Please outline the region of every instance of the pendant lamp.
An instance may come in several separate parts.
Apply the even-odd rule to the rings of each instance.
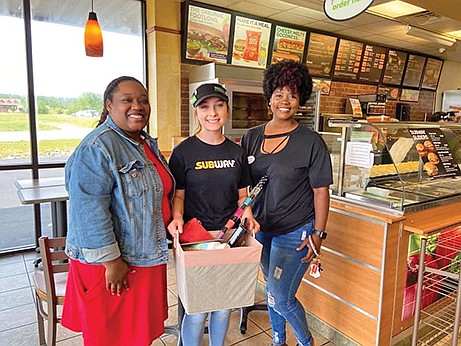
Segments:
[[[85,26],[85,30],[84,39],[86,55],[90,57],[103,57],[103,41],[102,32],[100,26],[98,22],[96,13],[93,10],[93,0],[91,2],[92,8]]]

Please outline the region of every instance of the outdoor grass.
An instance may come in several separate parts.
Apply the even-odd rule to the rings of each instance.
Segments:
[[[63,139],[61,140],[43,140],[39,141],[39,156],[44,157],[55,156],[52,154],[60,153],[56,156],[65,156],[71,154],[80,142],[80,139],[73,139],[67,140]],[[30,157],[31,150],[29,141],[16,141],[14,142],[0,142],[0,160],[4,160],[16,158],[25,158]]]
[[[38,131],[53,130],[59,130],[61,125],[70,125],[72,126],[93,128],[96,126],[98,119],[94,118],[74,117],[70,115],[50,114],[39,114],[37,117],[37,125]],[[29,131],[29,127],[28,114],[22,113],[0,113],[0,132],[7,131]]]

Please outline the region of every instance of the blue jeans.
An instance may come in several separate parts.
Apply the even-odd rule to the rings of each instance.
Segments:
[[[182,322],[181,333],[181,338],[184,346],[201,346],[203,338],[206,318],[209,317],[208,327],[210,346],[224,346],[225,339],[229,325],[231,310],[220,310],[207,313],[185,314]]]
[[[304,308],[295,296],[304,275],[309,266],[309,263],[302,263],[301,260],[307,253],[307,247],[300,251],[295,250],[301,244],[302,239],[313,233],[314,222],[310,221],[309,223],[287,234],[272,236],[261,231],[256,234],[256,238],[263,246],[261,262],[261,266],[264,277],[266,281],[266,295],[269,314],[272,331],[272,336],[274,344],[282,344],[286,342],[286,321],[290,324],[294,332],[300,346],[311,346],[313,341],[311,334],[309,330]]]

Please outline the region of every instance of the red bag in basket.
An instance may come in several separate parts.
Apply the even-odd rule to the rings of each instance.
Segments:
[[[202,225],[200,221],[196,218],[194,218],[189,221],[183,226],[183,233],[179,234],[179,243],[188,243],[204,241],[208,240],[212,240],[213,238],[209,233]]]

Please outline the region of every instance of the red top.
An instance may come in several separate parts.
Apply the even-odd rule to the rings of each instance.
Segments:
[[[172,192],[173,188],[173,181],[171,176],[163,164],[160,160],[154,153],[145,140],[143,140],[142,143],[147,156],[150,161],[154,164],[161,179],[163,185],[162,208],[162,213],[165,223],[165,227],[167,227],[172,218],[171,205],[168,196]]]

